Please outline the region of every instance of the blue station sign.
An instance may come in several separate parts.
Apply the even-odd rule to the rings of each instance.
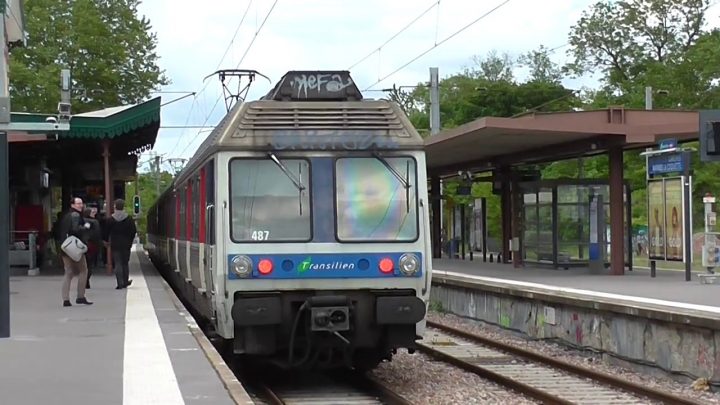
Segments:
[[[683,173],[688,166],[689,168],[689,154],[685,153],[669,153],[667,154],[657,155],[648,157],[648,175],[656,175],[676,173]]]
[[[677,148],[678,144],[677,139],[671,138],[669,139],[664,139],[660,141],[658,145],[660,150],[664,150]]]

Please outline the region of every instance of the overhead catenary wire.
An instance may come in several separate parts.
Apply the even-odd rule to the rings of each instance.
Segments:
[[[272,5],[270,9],[266,15],[261,24],[257,29],[250,43],[246,49],[236,67],[239,68],[258,36],[260,32],[269,18],[279,0],[275,0]],[[206,125],[210,117],[214,111],[222,97],[222,93],[216,100],[213,106],[203,122],[202,126]],[[194,143],[194,139],[192,142],[188,142],[186,146],[180,154],[181,155],[188,149],[190,145]]]
[[[219,69],[232,46],[249,12],[251,6],[254,0],[250,0],[236,28],[232,38],[230,40],[215,70],[217,71]],[[194,96],[192,105],[190,111],[187,116],[184,126],[187,126],[190,118],[195,107],[197,103],[197,97],[205,91],[210,81],[206,81],[201,90]],[[185,137],[186,131],[183,131],[179,137],[176,143],[171,152],[171,153],[175,151],[180,144],[181,140]],[[204,126],[207,122],[210,113],[206,117],[205,121],[202,125]]]
[[[461,28],[439,42],[436,43],[401,66],[385,76],[380,78],[362,91],[366,91],[370,89],[383,81],[406,67],[419,59],[431,51],[454,37],[483,19],[487,17],[511,1],[512,0],[505,0],[493,8]]]
[[[377,52],[380,52],[382,48],[392,41],[414,24],[421,18],[433,9],[439,6],[441,0],[433,1],[433,4],[417,16],[410,22],[379,46],[350,66],[347,70],[351,70],[353,68],[366,60],[371,56]],[[436,33],[437,35],[437,28]]]

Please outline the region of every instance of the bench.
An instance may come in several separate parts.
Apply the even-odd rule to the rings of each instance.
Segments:
[[[538,263],[545,264],[553,264],[553,255],[552,251],[539,251],[537,254],[537,258]],[[566,265],[570,263],[570,255],[562,252],[558,252],[557,257],[557,267],[561,267],[568,271],[569,267]]]
[[[700,273],[697,274],[697,275],[701,284],[717,284],[720,278],[720,274]]]

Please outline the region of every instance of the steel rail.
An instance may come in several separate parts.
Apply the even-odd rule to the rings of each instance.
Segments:
[[[394,391],[389,387],[373,377],[366,374],[351,372],[336,379],[340,385],[346,385],[358,390],[358,393],[363,393],[373,397],[377,397],[377,400],[384,404],[393,405],[413,405],[413,403]],[[262,399],[272,405],[285,405],[287,400],[294,403],[297,399],[291,397],[298,394],[297,391],[290,395],[282,392],[288,388],[274,389],[271,384],[263,382],[256,382],[255,385],[262,397]],[[340,401],[347,400],[347,392],[341,392],[336,399],[330,394],[318,393],[316,400],[325,402]],[[302,396],[307,398],[308,395],[313,395],[314,389],[310,388],[302,391]]]
[[[677,396],[667,392],[648,387],[601,372],[584,367],[579,366],[531,351],[496,341],[459,329],[431,321],[426,321],[428,326],[498,350],[580,376],[641,396],[660,401],[667,404],[698,405],[702,403],[693,400]],[[518,390],[525,392],[529,395],[534,396],[530,391],[526,391],[518,385]],[[556,397],[561,402],[549,401],[553,403],[571,403]],[[423,351],[428,346],[422,345]],[[514,385],[520,384],[513,381]],[[487,377],[494,380],[494,377]],[[470,364],[475,367],[480,366]]]
[[[419,350],[431,356],[489,380],[538,400],[545,404],[573,405],[573,403],[540,389],[494,372],[483,367],[463,360],[420,343],[418,344]]]

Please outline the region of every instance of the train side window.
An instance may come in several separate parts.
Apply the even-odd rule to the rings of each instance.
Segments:
[[[168,198],[166,202],[165,213],[166,211],[166,223],[167,225],[165,230],[167,238],[174,238],[174,223],[175,209],[174,211],[175,206],[174,197],[173,193],[170,193]]]
[[[200,214],[200,200],[199,196],[200,192],[200,182],[199,175],[193,183],[195,185],[192,189],[192,240],[199,243],[199,236]]]
[[[160,200],[153,210],[153,217],[154,219],[152,225],[152,233],[159,236],[163,236],[158,234],[158,230],[163,229],[164,222],[163,217],[164,211],[162,205],[162,200]],[[150,225],[148,223],[148,228]]]
[[[186,236],[186,220],[185,222],[186,216],[186,191],[187,187],[183,186],[177,198],[178,198],[180,202],[179,219],[179,239],[184,240]]]
[[[185,216],[183,217],[183,221],[186,222],[185,233],[185,237],[187,241],[192,241],[192,194],[193,182],[191,178],[187,184],[186,192],[184,197],[186,205],[185,212]]]
[[[180,240],[181,220],[180,222],[181,216],[181,199],[179,196],[179,192],[177,189],[174,194],[173,201],[174,199],[175,212],[174,210],[176,216],[173,222],[173,234],[176,240]]]

